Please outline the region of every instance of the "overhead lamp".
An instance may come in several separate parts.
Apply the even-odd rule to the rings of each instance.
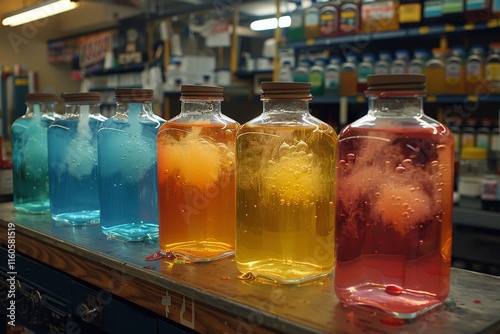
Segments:
[[[283,16],[279,18],[279,20],[276,18],[263,19],[254,21],[250,24],[250,28],[255,31],[261,31],[266,30],[275,29],[278,27],[278,23],[280,28],[286,28],[290,26],[291,24],[291,17],[289,16]]]
[[[7,26],[16,26],[20,25],[45,18],[68,11],[73,9],[79,6],[78,0],[47,0],[37,4],[26,7],[21,10],[12,13],[5,17],[2,21],[2,25]]]

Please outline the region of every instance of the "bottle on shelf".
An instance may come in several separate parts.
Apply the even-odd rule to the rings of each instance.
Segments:
[[[291,67],[291,64],[289,60],[284,60],[279,70],[278,75],[278,81],[287,82],[293,82],[293,71]]]
[[[341,2],[340,9],[339,34],[351,34],[360,32],[361,24],[361,0],[346,0]]]
[[[304,34],[306,39],[311,39],[316,38],[320,36],[320,14],[318,6],[316,0],[312,0],[312,5],[309,7],[304,9]]]
[[[337,135],[330,125],[314,117],[309,113],[310,87],[309,83],[286,83],[262,82],[263,111],[261,115],[245,123],[238,132],[236,141],[237,153],[237,169],[236,244],[235,259],[238,270],[242,273],[250,273],[257,277],[268,278],[275,282],[293,284],[312,280],[329,274],[333,268],[334,254],[333,240],[334,218],[334,160],[337,141]]]
[[[465,17],[468,22],[486,21],[490,19],[492,15],[491,9],[491,5],[492,1],[490,0],[465,0]]]
[[[288,41],[301,41],[305,39],[304,28],[303,14],[303,10],[300,5],[302,1],[294,1],[297,7],[290,15],[291,19],[291,25],[286,30],[286,37]]]
[[[486,93],[485,78],[484,50],[484,48],[480,45],[474,45],[470,50],[469,55],[466,59],[465,74],[465,93],[468,94],[478,95]]]
[[[404,74],[408,73],[409,54],[407,50],[397,50],[395,53],[395,58],[393,62],[391,63],[390,74]]]
[[[305,59],[301,59],[299,63],[299,66],[295,67],[295,68],[293,72],[293,81],[296,82],[309,82],[309,74],[310,70],[309,68],[310,64],[309,60]]]
[[[481,209],[488,211],[496,211],[499,204],[497,199],[498,187],[498,176],[494,174],[489,173],[484,175],[481,185]]]
[[[487,88],[490,93],[500,93],[500,43],[490,43],[490,51],[488,56],[485,62],[485,73]]]
[[[340,80],[340,96],[355,96],[357,93],[357,54],[347,54],[346,57],[346,61],[341,65]]]
[[[26,114],[14,121],[11,128],[12,144],[12,165],[13,199],[14,209],[21,212],[36,214],[41,214],[49,212],[50,208],[49,183],[48,180],[48,158],[47,135],[49,125],[57,119],[62,117],[56,112],[57,98],[56,94],[40,93],[28,93],[26,96]]]
[[[427,78],[432,78],[427,81],[427,92],[430,94],[444,94],[445,69],[444,60],[448,51],[447,49],[434,48],[432,51],[433,56],[430,60],[426,62],[425,69],[425,74]]]
[[[366,115],[343,128],[339,135],[337,158],[337,168],[336,199],[336,219],[335,240],[336,262],[334,281],[335,292],[341,303],[352,306],[370,306],[393,317],[414,318],[442,304],[447,298],[450,288],[453,194],[453,167],[454,159],[453,138],[446,126],[427,116],[422,109],[425,92],[425,75],[390,75],[368,76],[368,88],[365,94],[368,99],[369,111]]]
[[[320,20],[319,24],[320,36],[324,37],[333,36],[338,34],[339,26],[339,20],[340,16],[339,13],[339,9],[337,1],[330,1],[323,4],[320,8]]]
[[[236,154],[235,146],[236,134],[240,124],[222,113],[223,87],[212,86],[182,85],[181,90],[181,113],[160,126],[157,138],[158,166],[159,224],[160,231],[159,242],[161,250],[192,261],[207,262],[233,255],[235,246],[236,212],[236,186],[235,182]],[[294,84],[280,82],[281,85]],[[242,176],[251,178],[247,173]]]
[[[488,119],[483,119],[481,123],[477,128],[476,133],[476,147],[484,148],[487,151],[491,150],[490,149],[490,142],[491,130],[490,126],[491,121]]]
[[[48,144],[50,211],[52,219],[58,222],[74,225],[83,225],[100,223],[100,209],[98,187],[98,178],[97,131],[106,118],[100,114],[101,93],[94,92],[92,93],[68,93],[64,94],[65,113],[63,117],[54,121],[49,127],[47,140]]]
[[[419,0],[399,0],[399,11],[398,15],[399,23],[400,28],[404,29],[405,28],[417,27],[421,25],[422,20],[423,8],[423,4],[422,6],[423,1]]]
[[[467,118],[461,132],[461,143],[460,148],[461,146],[462,150],[467,147],[475,147],[476,143],[476,129],[477,119],[473,118],[474,117],[471,117]]]
[[[391,53],[386,51],[381,51],[379,54],[379,60],[375,62],[374,67],[374,74],[389,74],[390,70],[391,64],[393,60]]]
[[[153,89],[115,89],[115,93],[117,108],[116,114],[106,120],[98,131],[98,171],[101,231],[110,238],[127,241],[139,241],[156,242],[158,237],[158,195],[156,145],[156,136],[159,128],[164,121],[153,113]]]
[[[487,152],[485,149],[476,147],[463,147],[461,151],[458,184],[458,191],[460,195],[460,206],[479,209],[481,205],[480,201],[482,181],[484,176],[488,173]]]
[[[445,81],[444,90],[445,94],[465,94],[465,71],[464,60],[465,50],[461,47],[453,47],[450,56],[446,59],[445,64]]]
[[[414,51],[414,57],[410,62],[408,68],[408,73],[411,74],[424,74],[425,70],[425,65],[426,63],[429,59],[429,52],[426,50],[424,50],[419,49]]]
[[[357,73],[358,80],[357,85],[357,91],[358,93],[362,93],[366,90],[367,86],[367,77],[370,75],[374,74],[374,57],[372,54],[368,53],[364,53],[362,57],[362,62],[359,63]]]
[[[338,95],[340,90],[340,64],[341,60],[339,56],[334,56],[330,58],[330,62],[325,68],[325,75],[324,90],[325,94],[330,95]]]
[[[379,31],[398,30],[399,28],[399,21],[398,17],[399,13],[398,9],[399,1],[389,0],[377,0],[373,1],[363,1],[361,7],[361,17],[362,31],[370,33],[381,32]]]
[[[491,0],[491,13],[492,17],[500,17],[500,0]]]
[[[324,90],[325,64],[326,60],[323,58],[316,58],[314,65],[310,68],[309,75],[309,81],[311,85],[311,94],[314,96],[321,96],[324,94]]]

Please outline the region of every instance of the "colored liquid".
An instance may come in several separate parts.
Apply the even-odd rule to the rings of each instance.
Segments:
[[[99,205],[97,175],[97,130],[102,120],[91,117],[87,120],[82,116],[79,127],[77,118],[58,120],[51,125],[48,130],[49,189],[50,195],[50,206],[51,216],[55,221],[69,223],[75,225],[99,223]]]
[[[194,123],[187,124],[166,122],[161,128],[158,134],[158,168],[160,233],[159,240],[161,249],[185,256],[196,261],[210,261],[234,254],[235,240],[235,133],[239,127],[238,123],[226,124]]]
[[[446,94],[465,94],[465,69],[463,65],[456,62],[448,63],[446,67],[445,74],[445,79],[444,90]]]
[[[129,122],[121,122],[114,118],[108,119],[99,130],[98,135],[100,222],[103,233],[111,237],[128,241],[157,240],[158,236],[158,214],[156,144],[156,136],[159,126],[159,122],[139,122],[138,115]]]
[[[12,126],[12,149],[13,195],[14,208],[18,211],[29,213],[46,213],[50,211],[47,147],[47,129],[53,119],[42,117],[40,115],[32,118],[21,118],[15,121]]]
[[[238,134],[237,145],[237,198],[236,263],[240,272],[267,278],[283,283],[296,283],[313,279],[326,275],[332,270],[334,258],[333,244],[334,218],[334,169],[336,136],[332,129],[323,124],[315,128],[294,126],[294,128],[244,125]]]
[[[337,202],[336,247],[335,292],[342,302],[350,305],[375,307],[396,317],[412,318],[442,303],[449,294],[452,228],[453,160],[453,138],[450,132],[439,124],[420,129],[406,130],[385,128],[379,130],[348,127],[342,131],[338,145],[339,165],[337,176]]]

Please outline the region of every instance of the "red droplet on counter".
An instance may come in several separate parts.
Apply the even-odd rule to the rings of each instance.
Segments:
[[[170,252],[166,253],[162,251],[158,251],[145,258],[146,261],[154,261],[162,259],[167,259],[171,260],[175,259],[175,256]]]
[[[402,292],[402,288],[399,287],[394,285],[387,285],[385,289],[386,293],[393,295],[400,295]]]
[[[386,317],[381,317],[380,320],[380,322],[386,325],[393,326],[403,326],[406,322],[406,320],[398,318]]]
[[[474,300],[473,303],[477,304],[481,304],[481,301],[479,300]]]
[[[220,279],[223,280],[229,280],[232,279],[228,276],[221,276]]]

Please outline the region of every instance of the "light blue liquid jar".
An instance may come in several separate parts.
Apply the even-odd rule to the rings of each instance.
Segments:
[[[153,113],[153,90],[147,89],[115,89],[117,109],[116,114],[108,119],[100,128],[98,134],[99,196],[101,207],[101,229],[108,237],[128,241],[136,241],[157,242],[159,230],[158,223],[158,201],[156,139],[157,133],[160,127],[165,121]]]
[[[15,210],[22,212],[33,214],[41,214],[48,213],[50,209],[48,172],[48,159],[47,136],[48,127],[52,122],[62,117],[56,112],[57,98],[56,94],[40,93],[28,93],[26,96],[26,114],[15,120],[11,127],[12,145],[13,198],[13,202]]]
[[[68,93],[64,95],[65,105],[65,114],[63,118],[52,123],[48,130],[48,154],[51,216],[55,221],[68,223],[74,225],[82,225],[99,223],[99,217],[100,213],[99,206],[97,172],[97,131],[99,127],[106,119],[100,112],[101,93]]]

